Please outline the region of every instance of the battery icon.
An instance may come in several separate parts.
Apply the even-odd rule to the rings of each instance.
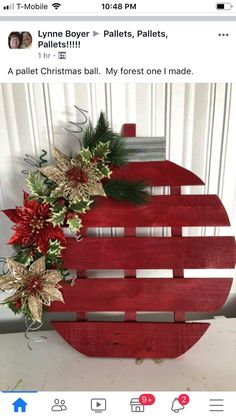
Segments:
[[[224,2],[226,3],[217,3],[216,5],[216,9],[219,10],[230,10],[234,7],[233,6],[231,3],[228,2]]]

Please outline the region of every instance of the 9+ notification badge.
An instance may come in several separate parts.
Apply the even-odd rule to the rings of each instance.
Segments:
[[[145,406],[154,404],[155,403],[155,399],[154,395],[150,394],[143,394],[137,398],[132,398],[130,402],[131,410],[131,412],[136,413],[140,413],[144,412],[144,410]]]

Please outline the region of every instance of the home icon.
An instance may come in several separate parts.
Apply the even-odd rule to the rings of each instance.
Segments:
[[[27,404],[22,398],[18,398],[13,404],[14,408],[14,412],[18,413],[19,412],[26,412],[26,408]]]

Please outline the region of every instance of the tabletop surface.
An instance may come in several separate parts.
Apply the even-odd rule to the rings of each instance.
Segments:
[[[28,348],[24,333],[0,334],[0,390],[24,390],[28,389],[53,391],[80,390],[94,391],[105,390],[163,390],[170,391],[177,390],[200,391],[236,390],[236,319],[227,319],[223,317],[219,317],[213,320],[209,320],[211,326],[201,340],[185,354],[177,359],[147,360],[95,358],[89,358],[77,352],[64,341],[55,331],[37,332],[37,336],[41,335],[47,337],[43,342],[31,342],[32,352]]]

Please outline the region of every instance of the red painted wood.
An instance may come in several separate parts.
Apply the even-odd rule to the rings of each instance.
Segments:
[[[125,321],[136,321],[136,312],[134,311],[125,311],[124,317]],[[124,229],[124,235],[125,237],[129,237],[136,236],[136,228],[130,227],[128,227]],[[135,278],[136,276],[136,269],[125,269],[124,271],[124,275],[125,279],[128,278]],[[127,310],[131,309],[129,308],[131,307],[127,307]]]
[[[67,247],[62,253],[65,265],[70,269],[170,269],[223,268],[234,268],[235,264],[235,238],[230,237],[166,237],[162,238],[156,237],[124,237],[108,238],[86,237],[78,243],[72,238],[67,238]]]
[[[174,321],[177,322],[184,322],[186,317],[185,318],[185,313],[180,311],[175,311],[174,314]],[[172,237],[181,237],[182,235],[182,227],[171,227],[171,233]],[[184,277],[184,270],[183,268],[181,269],[178,268],[173,270],[173,277],[175,278],[179,278]],[[171,195],[180,196],[181,194],[181,187],[179,186],[172,186],[170,189],[170,191]]]
[[[180,227],[172,227],[171,230],[172,236],[175,237],[181,237],[182,235],[182,228]]]
[[[137,207],[126,204],[120,204],[107,198],[98,198],[92,211],[88,212],[83,220],[83,237],[88,227],[125,227],[125,238],[85,238],[78,243],[72,238],[67,238],[67,247],[63,253],[65,266],[71,269],[77,269],[84,277],[87,269],[124,269],[125,279],[78,279],[73,287],[63,285],[62,291],[67,304],[56,302],[48,309],[52,311],[65,311],[76,312],[78,320],[86,320],[86,311],[125,311],[125,322],[118,323],[110,322],[54,322],[55,328],[74,348],[87,355],[94,356],[156,358],[177,357],[193,346],[208,328],[209,324],[184,323],[184,311],[217,311],[224,303],[231,287],[232,279],[215,278],[183,278],[184,268],[233,268],[235,264],[235,239],[231,237],[181,237],[183,226],[222,226],[230,224],[227,214],[219,198],[213,195],[180,195],[182,185],[203,185],[202,180],[189,171],[169,161],[159,162],[131,163],[123,168],[114,168],[113,178],[136,180],[142,180],[149,186],[170,186],[171,196],[154,196],[149,204]],[[175,323],[144,323],[136,322],[136,311],[174,311]],[[134,237],[135,227],[171,227],[173,238]],[[172,269],[174,278],[169,279],[134,279],[136,269],[160,269]],[[128,136],[136,136],[129,123],[124,129],[124,134]]]
[[[76,314],[76,317],[77,321],[85,321],[87,316],[85,310],[84,312],[80,311],[79,310]],[[87,272],[86,270],[80,271],[82,270],[77,270],[77,278],[86,278],[87,276]]]
[[[124,124],[123,127],[123,133],[124,137],[136,137],[136,124]],[[136,225],[133,227],[126,227],[124,230],[124,235],[125,237],[129,237],[136,236]],[[136,321],[136,312],[130,311],[125,311],[124,316],[124,320],[132,322],[132,321]],[[136,277],[136,269],[125,269],[124,271],[124,275],[125,279],[128,278],[132,278]]]
[[[86,236],[87,234],[87,230],[86,226],[83,225],[80,230],[80,231],[78,235],[78,239],[79,241],[79,236]]]
[[[142,311],[167,311],[204,312],[216,311],[221,308],[228,296],[233,280],[229,278],[171,278],[153,279],[147,278],[143,279],[139,278],[125,279],[97,279],[78,279],[73,286],[63,284],[61,291],[64,297],[65,303],[55,302],[49,307],[49,311],[67,312],[94,311],[129,311],[133,312]]]
[[[126,137],[136,137],[136,124],[134,123],[125,123],[127,124],[123,124],[123,136]]]
[[[76,315],[76,320],[79,321],[86,321],[87,319],[87,317],[86,312],[77,312]]]
[[[136,312],[125,312],[125,321],[134,322],[137,320],[136,316]]]
[[[143,181],[147,184],[153,186],[170,186],[193,185],[204,185],[204,182],[197,176],[188,170],[170,161],[166,160],[167,161],[151,162],[131,162],[127,165],[123,167],[119,168],[112,168],[113,171],[112,178],[135,180],[139,179]]]
[[[186,318],[185,313],[181,311],[179,312],[174,312],[174,321],[177,322],[183,322],[181,323],[185,322]]]
[[[136,228],[134,227],[126,227],[124,230],[124,236],[127,237],[135,237],[136,235]]]
[[[125,321],[134,322],[137,320],[137,313],[134,311],[125,311],[124,315],[124,319]],[[129,309],[128,307],[127,310]]]
[[[132,206],[127,203],[118,203],[111,199],[107,198],[98,198],[95,203],[91,211],[87,212],[83,219],[83,225],[87,227],[157,227],[170,226],[174,227],[195,226],[228,226],[230,223],[226,212],[219,198],[215,195],[189,195],[173,196],[169,195],[167,196],[153,196],[148,204],[137,206]]]
[[[179,186],[173,186],[170,188],[171,194],[172,195],[177,195],[177,196],[181,195],[181,187]]]
[[[77,270],[77,278],[86,278],[87,276],[87,271],[85,270]]]
[[[201,338],[210,325],[206,323],[162,323],[108,322],[53,322],[53,326],[57,331],[73,348],[86,355],[100,357],[155,358],[175,358],[183,354],[197,342]]]

